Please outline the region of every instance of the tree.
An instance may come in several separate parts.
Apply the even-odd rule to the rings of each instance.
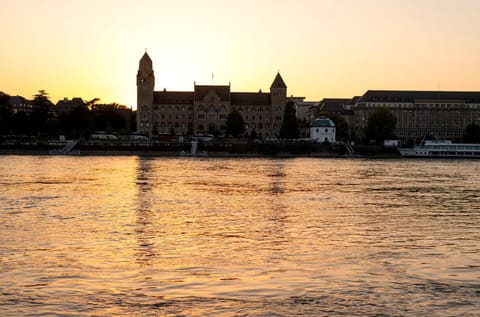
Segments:
[[[341,140],[346,140],[350,139],[349,126],[346,120],[342,116],[328,112],[320,112],[319,115],[320,116],[326,117],[330,119],[334,122],[336,130],[336,139]]]
[[[228,114],[226,122],[226,132],[231,135],[235,137],[237,137],[243,133],[244,133],[245,129],[245,127],[244,120],[242,116],[238,111],[234,110]]]
[[[96,97],[90,100],[85,102],[86,107],[90,110],[95,109],[97,105],[97,102],[100,101],[100,98],[96,98]]]
[[[87,107],[80,106],[75,108],[71,111],[63,114],[59,116],[60,121],[60,125],[63,131],[75,138],[80,137],[78,136],[89,134],[87,133],[91,127],[91,113]]]
[[[294,139],[298,138],[299,133],[298,128],[298,124],[296,116],[296,110],[292,101],[289,101],[286,106],[284,112],[283,123],[280,130],[280,138],[285,139]]]
[[[472,123],[473,124],[469,124],[465,129],[464,134],[464,142],[473,143],[480,143],[480,126],[476,124]]]
[[[32,131],[38,133],[46,131],[46,124],[48,117],[50,109],[53,105],[51,101],[50,101],[48,97],[48,93],[44,90],[39,90],[35,96],[32,102],[33,106],[33,110],[30,116],[31,126]]]
[[[5,133],[9,131],[12,123],[12,114],[10,110],[9,101],[9,95],[6,94],[2,92],[0,92],[0,133]]]
[[[107,132],[119,131],[123,129],[126,129],[129,122],[130,121],[121,114],[121,110],[125,107],[114,103],[112,104],[98,104],[93,107],[91,112],[92,118],[93,129],[96,130],[109,131]]]
[[[381,142],[386,139],[393,137],[393,135],[396,125],[396,119],[392,112],[388,109],[384,108],[378,108],[371,113],[368,118],[368,123],[366,129],[366,136],[370,139],[376,140],[377,142]]]

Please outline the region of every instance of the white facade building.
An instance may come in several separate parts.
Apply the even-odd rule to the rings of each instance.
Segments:
[[[310,125],[310,138],[315,140],[320,143],[327,142],[332,143],[336,141],[336,129],[335,125],[331,119],[324,117],[320,117],[320,118],[313,120]]]

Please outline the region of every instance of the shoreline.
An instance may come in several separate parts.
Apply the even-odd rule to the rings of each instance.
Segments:
[[[67,156],[134,156],[157,157],[198,157],[235,158],[292,158],[301,157],[324,158],[376,158],[393,159],[402,157],[396,149],[377,146],[360,146],[354,147],[354,152],[348,149],[344,143],[325,144],[310,142],[296,142],[288,140],[282,141],[252,142],[211,142],[199,143],[195,154],[191,154],[192,146],[190,142],[164,142],[146,143],[124,142],[102,142],[80,141],[50,142],[46,141],[0,143],[0,155],[35,155],[56,156],[60,155]]]
[[[270,154],[260,153],[239,153],[217,152],[210,152],[206,155],[199,155],[182,154],[178,152],[158,151],[136,151],[102,150],[88,150],[75,154],[52,154],[47,150],[13,149],[0,149],[0,156],[6,156],[10,155],[15,156],[65,156],[74,157],[97,156],[129,156],[152,157],[166,157],[170,158],[174,157],[183,158],[280,158],[278,159],[286,158],[317,158],[352,159],[395,159],[402,158],[401,155],[359,155],[361,154],[348,155],[332,153],[323,153],[295,154],[283,152],[283,153]]]

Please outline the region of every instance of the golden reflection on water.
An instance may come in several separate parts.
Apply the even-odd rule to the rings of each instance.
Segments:
[[[226,315],[245,310],[289,315],[282,305],[303,315],[326,310],[351,312],[344,303],[368,302],[379,309],[375,313],[399,314],[398,306],[406,312],[436,313],[435,306],[465,298],[465,311],[458,305],[447,306],[444,314],[463,314],[477,305],[479,283],[480,199],[476,192],[480,186],[480,163],[475,161],[385,161],[306,159],[273,160],[269,159],[194,159],[123,157],[0,157],[0,197],[2,217],[0,224],[3,234],[0,240],[0,292],[6,299],[0,306],[5,311],[30,311],[29,299],[37,301],[47,313],[52,305],[67,313],[77,312],[74,307],[83,307],[87,315],[117,315],[162,310],[173,314],[188,311],[189,315],[215,313],[227,302],[232,308]],[[359,315],[370,314],[370,310],[358,310]],[[217,306],[211,299],[221,300]],[[405,307],[405,300],[414,306]]]

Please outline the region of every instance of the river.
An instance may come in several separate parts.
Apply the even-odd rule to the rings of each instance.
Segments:
[[[352,316],[480,316],[480,161],[458,160],[414,160],[328,159],[310,158],[280,159],[154,158],[130,156],[0,156],[0,310],[2,316]]]

